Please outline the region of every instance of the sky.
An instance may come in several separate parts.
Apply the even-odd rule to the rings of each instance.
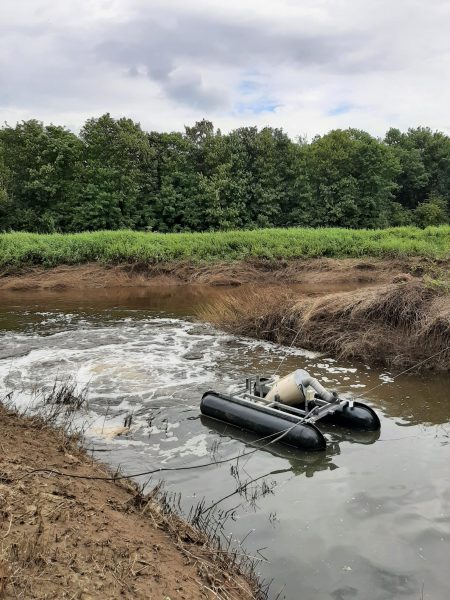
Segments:
[[[178,131],[204,117],[225,131],[248,125],[281,127],[293,137],[312,137],[336,128],[358,127],[380,137],[392,126],[402,130],[424,125],[450,134],[450,0],[77,0],[0,0],[0,121],[11,124],[32,118],[64,125],[77,132],[87,118],[109,112],[115,117],[126,116],[140,122],[144,130]]]

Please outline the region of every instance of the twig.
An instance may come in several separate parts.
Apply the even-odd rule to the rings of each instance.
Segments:
[[[6,533],[3,537],[3,539],[7,539],[6,538],[9,534],[11,529],[13,517],[13,516],[11,513],[9,525],[8,529]]]

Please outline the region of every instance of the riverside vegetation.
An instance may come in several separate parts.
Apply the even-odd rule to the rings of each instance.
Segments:
[[[36,234],[21,232],[0,234],[0,268],[8,271],[36,265],[52,267],[62,264],[78,264],[94,261],[106,263],[134,263],[151,264],[175,261],[208,262],[234,261],[249,259],[262,259],[343,258],[376,257],[388,259],[403,257],[420,257],[430,261],[450,259],[450,225],[421,229],[414,227],[391,228],[384,230],[356,230],[332,228],[313,229],[299,228],[181,234],[166,234],[125,231],[105,231],[74,234]]]
[[[450,201],[450,136],[421,127],[403,132],[391,128],[382,139],[376,139],[366,132],[354,129],[332,131],[309,142],[305,139],[291,140],[281,129],[245,127],[223,134],[208,121],[200,121],[180,132],[164,133],[143,131],[138,123],[126,118],[115,119],[106,114],[88,120],[77,135],[61,126],[48,125],[32,120],[0,129],[0,231],[68,232],[110,229],[152,230],[162,232],[223,230],[289,226],[373,228],[415,224],[420,226],[448,224]]]

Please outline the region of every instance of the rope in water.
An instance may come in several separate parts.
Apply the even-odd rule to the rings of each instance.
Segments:
[[[241,453],[225,459],[216,460],[198,465],[194,465],[183,467],[162,467],[138,473],[124,475],[100,476],[90,476],[71,473],[45,468],[34,469],[29,471],[18,478],[8,479],[9,482],[19,481],[33,474],[45,474],[80,479],[90,480],[113,481],[135,478],[162,472],[173,471],[181,471],[202,468],[225,463],[240,459],[250,455],[266,447],[279,441],[303,421],[298,421],[287,429],[272,433],[267,436],[258,439],[253,442],[255,444],[273,437],[268,443],[257,447],[248,452]]]

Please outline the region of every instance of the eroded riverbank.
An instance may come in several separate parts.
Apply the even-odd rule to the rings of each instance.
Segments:
[[[145,497],[130,480],[109,481],[115,475],[106,467],[89,457],[76,441],[66,435],[63,430],[52,428],[39,418],[22,417],[0,405],[0,540],[0,598],[92,599],[121,598],[206,600],[216,598],[252,600],[264,597],[256,578],[242,575],[234,562],[218,549],[207,536],[172,513],[167,514],[159,500],[151,494]],[[55,476],[56,472],[68,473],[72,476]],[[30,475],[31,470],[44,470]]]
[[[312,350],[325,352],[341,359],[355,360],[402,369],[431,369],[450,370],[450,292],[428,286],[418,279],[350,291],[324,294],[317,297],[300,296],[294,292],[274,287],[261,293],[251,292],[244,298],[227,295],[204,307],[200,314],[202,318],[230,332],[284,344],[291,344]]]
[[[388,283],[394,278],[404,278],[410,276],[420,277],[431,265],[448,271],[449,261],[432,261],[417,257],[407,257],[390,260],[364,257],[360,259],[335,259],[329,258],[277,260],[251,259],[240,261],[197,263],[185,261],[150,263],[126,263],[106,265],[98,262],[76,265],[62,265],[50,268],[36,266],[14,271],[6,270],[0,277],[0,290],[11,290],[24,291],[36,289],[57,290],[83,288],[100,288],[153,287],[163,285],[195,284],[217,286],[236,286],[252,284],[264,287],[276,284],[289,284],[316,285],[319,292],[321,287],[353,285],[372,285]]]
[[[450,320],[449,261],[429,261],[415,257],[391,260],[371,259],[332,259],[252,260],[213,264],[173,263],[118,265],[89,264],[61,266],[50,269],[35,267],[15,275],[5,274],[0,280],[0,296],[6,301],[13,301],[14,294],[41,295],[59,293],[64,297],[82,297],[88,290],[91,296],[105,297],[132,296],[143,299],[153,296],[165,305],[173,297],[204,299],[202,310],[196,312],[197,316],[231,332],[325,352],[337,357],[400,368],[450,369]]]

